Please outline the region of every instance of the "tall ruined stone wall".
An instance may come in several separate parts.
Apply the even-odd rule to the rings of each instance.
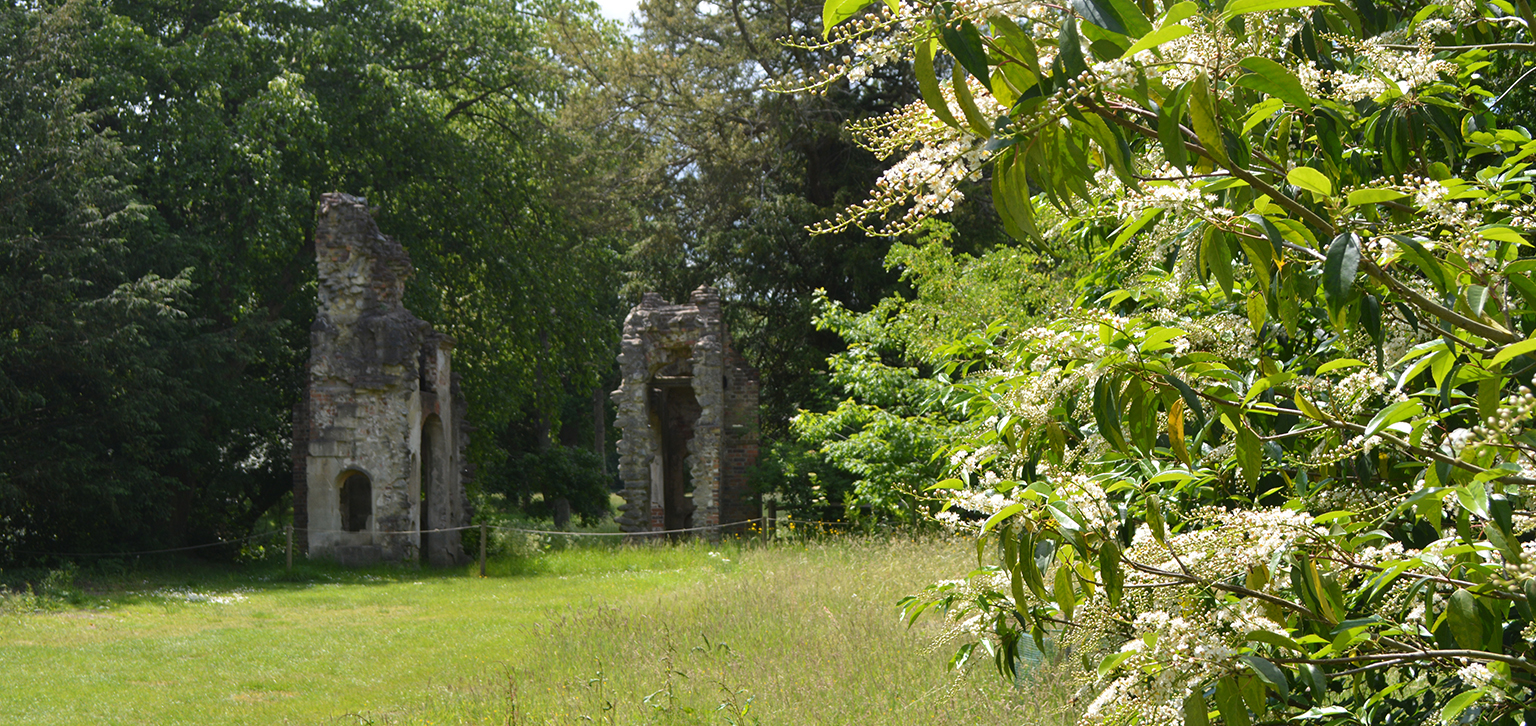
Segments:
[[[748,478],[749,469],[757,463],[759,452],[759,381],[755,370],[735,350],[729,350],[726,360],[724,394],[725,403],[721,508],[720,516],[723,522],[739,522],[759,517],[759,509],[753,498]]]
[[[731,350],[717,290],[701,286],[684,305],[667,304],[658,294],[648,293],[626,318],[619,359],[623,380],[612,396],[618,407],[616,426],[623,432],[618,447],[624,502],[619,522],[623,531],[636,532],[676,528],[676,502],[666,502],[664,443],[672,435],[688,435],[686,467],[693,487],[686,525],[690,527],[707,527],[747,518],[745,470],[756,458],[756,376],[742,359]],[[666,429],[665,412],[655,408],[669,397],[660,390],[687,386],[697,404],[698,416],[685,433]],[[668,526],[669,506],[673,507],[673,524]]]
[[[462,405],[457,401],[450,364],[453,343],[403,307],[404,284],[413,272],[407,251],[376,228],[363,199],[340,194],[323,195],[316,227],[319,305],[311,336],[311,352],[305,409],[296,416],[295,436],[296,466],[302,457],[303,482],[295,481],[296,519],[302,510],[309,555],[353,563],[417,561],[422,556],[423,539],[418,530],[455,526],[467,522],[460,467]],[[366,513],[346,532],[341,493],[345,482],[356,473],[367,477],[369,485]],[[444,564],[463,558],[456,532],[427,535],[429,562]]]

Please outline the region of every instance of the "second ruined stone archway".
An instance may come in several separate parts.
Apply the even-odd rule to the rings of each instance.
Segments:
[[[625,501],[619,522],[623,531],[638,532],[713,526],[747,519],[756,514],[747,501],[746,468],[755,463],[757,452],[757,376],[750,366],[731,348],[717,291],[703,286],[692,293],[689,303],[673,306],[654,293],[647,293],[626,319],[619,360],[623,381],[612,395],[618,407],[617,426],[623,434],[618,446]]]

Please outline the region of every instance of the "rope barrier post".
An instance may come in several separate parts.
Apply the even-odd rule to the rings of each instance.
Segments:
[[[486,544],[487,530],[486,526],[483,522],[480,526],[479,557],[479,571],[482,578],[486,577]]]
[[[770,529],[777,527],[777,504],[776,499],[770,499],[767,503],[767,516],[764,523],[764,535],[765,541],[772,541],[777,531],[770,533]]]
[[[290,523],[286,528],[286,570],[291,572],[293,565],[293,527]]]

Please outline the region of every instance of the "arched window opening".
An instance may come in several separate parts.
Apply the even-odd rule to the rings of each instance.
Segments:
[[[368,476],[359,472],[348,474],[342,485],[340,495],[340,510],[343,530],[351,532],[365,531],[372,510],[371,482]]]

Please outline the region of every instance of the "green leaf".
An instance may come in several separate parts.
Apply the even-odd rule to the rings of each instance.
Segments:
[[[1227,5],[1221,17],[1223,22],[1227,19],[1248,13],[1327,5],[1331,4],[1323,0],[1235,0]]]
[[[1071,621],[1077,600],[1072,584],[1073,575],[1070,568],[1065,565],[1060,565],[1055,573],[1054,592],[1055,600],[1058,605],[1065,620]]]
[[[1459,715],[1468,707],[1482,697],[1487,692],[1483,687],[1461,693],[1449,700],[1441,710],[1441,720],[1446,723],[1454,722]]]
[[[1384,202],[1406,197],[1406,193],[1390,189],[1359,189],[1349,193],[1347,200],[1347,206],[1358,206]]]
[[[1261,56],[1251,56],[1239,62],[1240,66],[1252,72],[1237,79],[1233,84],[1254,89],[1307,111],[1311,110],[1311,100],[1295,75],[1279,63]]]
[[[1520,355],[1526,354],[1536,350],[1536,338],[1523,341],[1505,346],[1494,356],[1490,362],[1491,365],[1500,365]]]
[[[1110,654],[1105,657],[1098,666],[1098,674],[1100,678],[1103,678],[1115,670],[1125,661],[1137,653],[1134,651],[1124,651]]]
[[[1363,436],[1367,438],[1376,434],[1392,424],[1422,414],[1424,409],[1418,400],[1412,399],[1404,401],[1399,401],[1381,410],[1371,419],[1366,428]]]
[[[1324,271],[1324,287],[1329,303],[1336,309],[1342,306],[1353,285],[1358,268],[1361,251],[1353,233],[1346,232],[1335,237],[1328,249]]]
[[[1289,700],[1289,680],[1284,671],[1273,663],[1257,655],[1248,654],[1240,657],[1241,661],[1251,669],[1252,669],[1259,679],[1274,689],[1279,695],[1282,702]]]
[[[1191,694],[1184,699],[1183,704],[1184,722],[1185,726],[1209,726],[1209,709],[1203,697],[1201,688],[1197,687],[1192,690]]]
[[[1293,185],[1312,192],[1322,197],[1331,196],[1333,190],[1331,181],[1323,174],[1315,169],[1303,166],[1292,169],[1287,175],[1287,181]]]
[[[942,34],[945,48],[953,55],[964,69],[977,78],[990,90],[990,75],[985,46],[975,25],[969,20],[961,20],[957,27],[951,24],[944,24]]]
[[[1171,24],[1193,16],[1200,12],[1198,5],[1190,0],[1183,0],[1170,6],[1159,20],[1159,24],[1165,27]]]
[[[1148,491],[1145,496],[1146,504],[1146,521],[1155,539],[1160,543],[1164,543],[1166,539],[1165,524],[1159,498],[1155,493]]]
[[[1268,310],[1264,294],[1256,290],[1250,292],[1247,298],[1246,305],[1247,312],[1250,323],[1256,335],[1261,334],[1267,320]]]
[[[1465,589],[1459,589],[1449,598],[1446,616],[1446,623],[1459,646],[1465,649],[1481,649],[1483,645],[1483,624],[1479,613],[1475,596]]]
[[[1163,148],[1165,156],[1170,163],[1183,170],[1189,169],[1188,150],[1185,144],[1185,135],[1181,127],[1182,111],[1179,105],[1182,101],[1176,91],[1158,110],[1157,126],[1158,138]]]
[[[1137,347],[1144,353],[1153,352],[1168,347],[1168,342],[1186,334],[1183,329],[1155,326],[1146,331],[1145,336]]]
[[[1193,31],[1186,26],[1178,24],[1172,24],[1163,27],[1143,37],[1123,53],[1121,58],[1129,58],[1140,52],[1156,47],[1173,40],[1186,36]]]
[[[1117,385],[1107,377],[1101,377],[1095,385],[1094,393],[1093,410],[1101,435],[1117,450],[1122,451],[1126,450],[1126,441],[1121,427]]]
[[[1451,290],[1454,283],[1454,278],[1448,274],[1439,260],[1435,257],[1417,241],[1406,235],[1392,235],[1391,238],[1405,251],[1405,255],[1419,267],[1442,294],[1446,294]]]
[[[1068,79],[1077,78],[1087,70],[1087,64],[1084,58],[1076,22],[1062,22],[1058,37],[1058,58],[1062,64],[1062,68],[1066,75],[1066,79],[1058,79],[1063,83]]]
[[[1038,58],[1038,53],[1034,43],[1029,36],[1010,19],[1004,15],[993,15],[988,21],[992,28],[994,41],[1000,40],[1006,45],[1010,54],[1022,62],[1028,72],[1037,78],[1041,75]],[[1000,32],[1002,36],[1001,40],[997,36]],[[1021,86],[1020,91],[1027,90]]]
[[[1264,100],[1255,105],[1249,112],[1240,132],[1241,135],[1246,135],[1255,127],[1271,117],[1277,112],[1284,108],[1285,102],[1278,98],[1271,97]]]
[[[1359,359],[1347,358],[1343,358],[1327,362],[1317,367],[1313,375],[1320,376],[1332,371],[1344,368],[1353,367],[1362,367],[1368,365]]]
[[[1506,225],[1486,225],[1478,228],[1477,233],[1482,238],[1495,241],[1500,241],[1518,245],[1529,245],[1528,241],[1516,230]]]
[[[984,138],[990,138],[992,131],[991,125],[978,108],[966,78],[965,70],[958,64],[952,67],[952,85],[957,103],[961,108],[967,123],[976,134]]]
[[[1223,718],[1226,726],[1252,726],[1252,721],[1247,708],[1243,701],[1237,684],[1234,678],[1228,676],[1220,679],[1217,684],[1216,693],[1217,708]]]
[[[1099,554],[1100,576],[1103,582],[1112,607],[1118,607],[1123,593],[1123,571],[1121,565],[1121,550],[1117,542],[1113,539],[1108,539],[1101,546]]]
[[[1234,422],[1236,431],[1236,439],[1234,452],[1240,467],[1244,482],[1250,488],[1255,486],[1262,471],[1263,454],[1262,443],[1251,429],[1240,422]]]
[[[824,39],[828,37],[832,28],[844,20],[859,13],[868,6],[873,4],[872,0],[828,0],[824,5],[823,11]]]
[[[1116,14],[1112,5],[1104,0],[1071,0],[1071,6],[1084,20],[1104,29],[1120,35],[1132,35],[1120,18]]]
[[[1214,160],[1226,164],[1228,160],[1222,135],[1216,105],[1209,88],[1209,80],[1203,69],[1193,81],[1189,93],[1189,109],[1191,125],[1205,150]]]
[[[1251,642],[1261,642],[1290,650],[1305,655],[1307,651],[1292,639],[1284,635],[1266,630],[1253,630],[1247,634],[1246,639]]]
[[[957,478],[951,478],[942,480],[925,488],[925,491],[940,489],[962,489],[966,486],[963,481]]]
[[[1189,412],[1194,415],[1197,427],[1203,425],[1205,417],[1205,412],[1198,395],[1186,382],[1170,374],[1164,376],[1164,380],[1170,385],[1177,389]]]
[[[943,95],[937,80],[933,63],[933,51],[931,39],[925,38],[916,45],[914,67],[923,100],[937,118],[954,129],[960,129],[960,124],[953,115]]]
[[[980,531],[980,535],[984,535],[999,523],[1016,514],[1024,509],[1025,505],[1021,503],[1016,503],[1006,507],[990,516],[985,522]]]
[[[1213,225],[1207,225],[1202,246],[1202,261],[1209,269],[1220,285],[1224,293],[1230,297],[1234,294],[1234,280],[1232,266],[1232,253],[1228,247],[1225,232]]]

